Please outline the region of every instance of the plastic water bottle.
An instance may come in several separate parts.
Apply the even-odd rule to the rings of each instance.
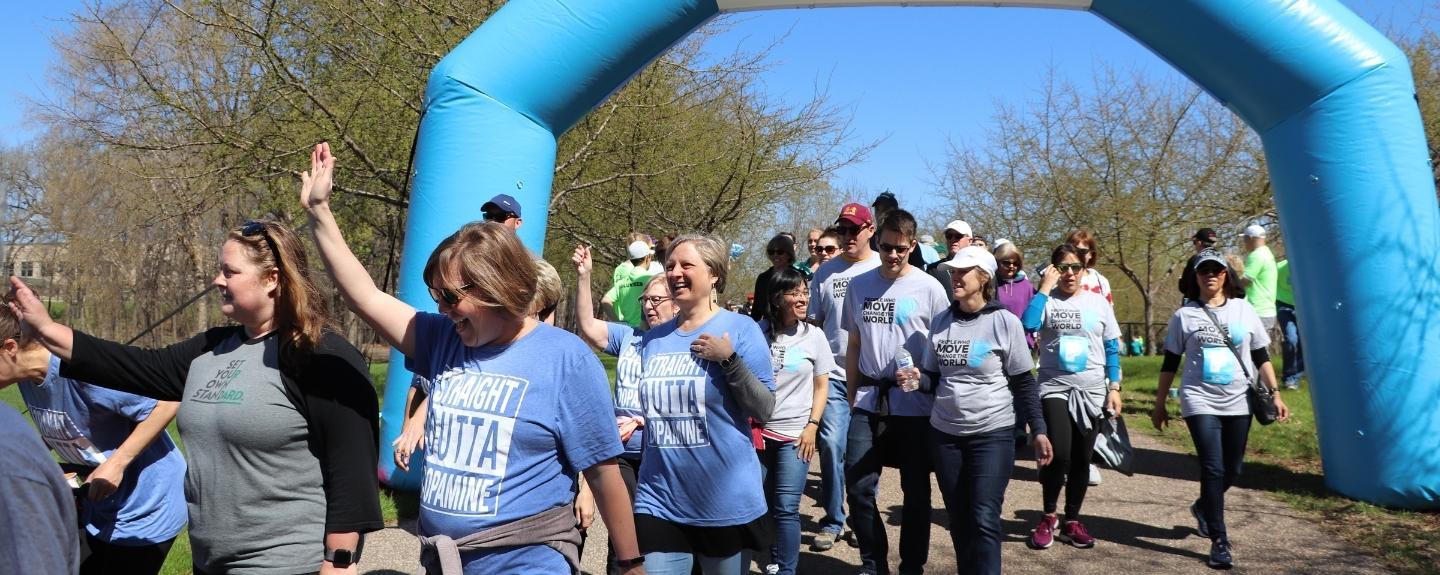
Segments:
[[[901,379],[898,376],[901,372],[909,370],[914,367],[913,357],[903,345],[899,345],[897,349],[895,358],[896,366],[897,379]],[[901,390],[905,392],[912,392],[917,390],[919,382],[918,378],[908,375],[900,383]]]

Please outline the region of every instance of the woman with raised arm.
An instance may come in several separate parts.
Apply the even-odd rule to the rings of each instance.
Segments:
[[[419,521],[424,561],[430,573],[496,574],[561,573],[578,571],[579,534],[571,506],[576,474],[584,471],[627,573],[643,573],[625,486],[614,460],[623,450],[611,412],[594,408],[610,402],[604,371],[595,355],[573,334],[541,323],[530,314],[537,278],[528,253],[510,229],[491,222],[468,224],[436,246],[423,273],[440,313],[421,312],[379,289],[345,242],[329,206],[334,158],[323,142],[313,150],[311,171],[302,174],[301,202],[310,215],[318,251],[350,308],[407,357],[406,367],[431,382],[426,430],[427,464],[422,484]]]
[[[651,328],[642,339],[642,379],[640,398],[646,423],[646,436],[637,487],[634,517],[651,574],[688,575],[696,562],[705,575],[739,575],[748,569],[750,554],[768,547],[772,529],[762,486],[760,463],[753,448],[750,419],[763,424],[774,409],[773,378],[764,335],[750,318],[719,308],[715,295],[724,290],[728,267],[728,248],[713,236],[689,234],[676,238],[667,254],[665,277],[679,311],[674,319]]]
[[[221,297],[221,311],[239,325],[220,327],[162,349],[148,350],[103,340],[52,321],[40,300],[20,280],[12,278],[13,308],[41,344],[62,360],[61,376],[164,401],[179,401],[178,420],[189,463],[185,482],[194,573],[355,573],[362,550],[362,533],[383,528],[375,473],[378,437],[378,403],[362,354],[331,329],[325,302],[310,281],[305,250],[298,237],[285,226],[269,221],[253,221],[230,231],[220,250],[218,273],[212,282]]]
[[[1267,350],[1269,335],[1253,308],[1244,298],[1245,293],[1223,254],[1208,247],[1191,259],[1192,282],[1182,285],[1186,302],[1171,317],[1166,334],[1163,359],[1151,420],[1156,429],[1162,429],[1170,419],[1166,404],[1168,392],[1183,361],[1184,366],[1179,393],[1181,412],[1194,444],[1201,469],[1199,497],[1189,508],[1197,522],[1197,533],[1213,542],[1206,562],[1212,568],[1229,569],[1234,565],[1224,517],[1224,494],[1238,479],[1243,463],[1252,417],[1246,391],[1256,378],[1275,395],[1273,400],[1280,422],[1288,418],[1288,408],[1276,391],[1277,382]]]

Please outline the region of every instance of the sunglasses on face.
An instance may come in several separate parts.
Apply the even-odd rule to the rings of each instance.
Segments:
[[[1013,260],[1000,260],[997,265],[1008,267],[1020,267],[1020,262]]]
[[[948,233],[944,236],[948,244],[949,243],[953,243],[961,240],[969,236],[963,234],[953,233]]]
[[[1209,276],[1221,275],[1227,272],[1227,268],[1219,266],[1204,266],[1196,269],[1196,273],[1200,275]]]
[[[1077,247],[1073,249],[1082,259],[1086,257],[1092,251],[1088,248],[1081,248]]]
[[[244,223],[240,229],[241,236],[249,237],[260,236],[266,244],[275,260],[276,266],[279,267],[280,261],[280,253],[275,243],[268,230],[267,222],[251,220]]]
[[[483,216],[485,221],[499,223],[503,223],[508,220],[517,216],[514,214],[509,212],[495,211],[486,211]]]
[[[767,255],[787,255],[788,251],[781,249],[776,250],[767,250]]]
[[[815,251],[827,254],[827,255],[836,253],[839,249],[839,246],[827,245],[816,246]]]
[[[444,303],[449,306],[456,306],[462,297],[461,293],[476,286],[474,283],[468,283],[456,289],[428,287],[431,298],[437,303]]]
[[[1084,268],[1084,264],[1073,263],[1069,264],[1063,263],[1061,264],[1055,264],[1056,269],[1061,273],[1080,273]]]
[[[881,253],[902,253],[908,251],[911,246],[907,245],[896,245],[885,243],[879,243],[877,247]]]
[[[836,232],[841,236],[854,236],[861,232],[862,228],[855,226],[836,226]]]

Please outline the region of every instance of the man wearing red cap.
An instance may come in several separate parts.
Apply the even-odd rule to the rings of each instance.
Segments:
[[[849,335],[841,326],[841,316],[849,283],[854,276],[879,267],[879,258],[869,244],[874,232],[874,224],[870,210],[866,206],[852,202],[843,207],[834,227],[840,238],[841,254],[819,266],[810,284],[809,321],[823,329],[838,367],[830,373],[831,387],[818,432],[821,473],[821,493],[819,502],[825,511],[812,547],[817,552],[830,549],[843,530],[845,519],[844,463],[850,415],[850,406],[847,399],[844,367]]]

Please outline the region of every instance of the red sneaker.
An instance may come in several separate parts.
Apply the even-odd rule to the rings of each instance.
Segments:
[[[1058,517],[1054,515],[1044,515],[1032,533],[1027,543],[1033,549],[1045,549],[1049,547],[1053,544],[1055,532],[1059,522]]]
[[[1089,535],[1084,526],[1078,521],[1067,521],[1061,528],[1058,538],[1062,541],[1070,544],[1075,547],[1084,549],[1093,547],[1096,539]]]

